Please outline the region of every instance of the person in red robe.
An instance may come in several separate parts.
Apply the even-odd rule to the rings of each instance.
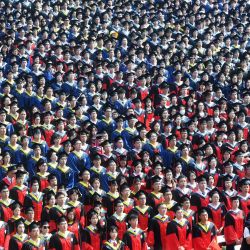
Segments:
[[[78,242],[76,237],[73,233],[68,231],[68,225],[65,216],[61,216],[57,222],[58,233],[57,231],[50,239],[49,244],[49,249],[54,250],[80,250],[79,242]]]
[[[178,207],[175,207],[175,212],[176,218],[169,223],[167,227],[166,234],[166,239],[168,243],[167,245],[167,249],[172,250],[180,250],[191,249],[192,247],[192,231],[191,226],[188,220],[184,218],[183,210],[180,206],[176,206]]]
[[[92,210],[90,210],[88,216],[88,220],[89,226],[85,227],[81,232],[81,239],[82,243],[81,245],[82,249],[89,250],[100,250],[102,246],[104,228],[102,227],[101,226],[99,222],[98,214],[96,211]]]
[[[26,173],[27,173],[26,171],[18,170],[16,173],[16,184],[10,191],[10,198],[16,201],[18,201],[23,207],[24,201],[24,199],[27,194],[27,188],[24,184],[24,178]]]
[[[124,248],[124,244],[120,239],[119,241],[118,234],[118,228],[115,226],[110,226],[112,227],[108,227],[107,234],[108,239],[103,243],[102,250],[122,250]]]
[[[250,211],[250,192],[249,194],[250,188],[250,180],[244,179],[240,182],[240,189],[241,191],[239,195],[238,193],[238,196],[240,200],[240,209],[243,210],[244,214],[247,216]]]
[[[148,205],[150,205],[154,210],[155,215],[157,213],[157,209],[158,205],[165,201],[162,193],[161,192],[161,178],[157,176],[154,176],[151,181],[152,181],[152,186],[153,190],[148,196]]]
[[[1,194],[0,205],[0,219],[5,222],[6,222],[11,218],[13,214],[12,211],[11,206],[15,201],[9,198],[9,191],[8,186],[4,185],[3,185],[0,190]]]
[[[203,208],[198,211],[198,217],[199,221],[198,223],[193,225],[192,233],[193,241],[192,240],[194,250],[206,250],[210,249],[213,250],[211,246],[211,244],[215,243],[216,245],[217,239],[216,232],[217,230],[215,225],[211,222],[209,222],[208,217],[208,213],[206,209]]]
[[[218,233],[221,233],[223,229],[224,225],[225,215],[227,210],[224,204],[220,202],[220,193],[218,190],[214,189],[215,190],[210,191],[211,203],[209,203],[207,209],[208,207],[209,220],[213,222],[218,230]]]
[[[145,233],[139,228],[138,227],[138,215],[133,213],[131,213],[128,220],[130,227],[126,232],[124,235],[123,239],[124,245],[125,243],[124,250],[147,250],[147,245],[145,237]]]
[[[205,177],[201,176],[200,176],[197,181],[198,183],[198,191],[193,193],[191,196],[191,201],[190,199],[191,205],[191,209],[194,211],[198,211],[200,208],[205,207],[209,204],[209,199],[207,187],[207,181]]]
[[[24,242],[28,239],[28,235],[23,232],[25,232],[25,228],[23,220],[18,220],[16,223],[16,227],[17,229],[15,234],[10,238],[9,243],[8,249],[10,249],[21,250]]]
[[[239,205],[240,203],[239,198],[240,197],[236,196],[231,198],[232,202],[232,209],[227,212],[225,217],[225,221],[224,234],[227,248],[225,249],[229,250],[233,250],[235,246],[241,244],[243,239],[244,218],[244,214],[242,210],[239,209]]]
[[[158,214],[151,219],[153,220],[150,221],[147,239],[147,244],[148,242],[149,247],[153,247],[155,249],[167,250],[166,241],[166,233],[167,227],[169,223],[170,219],[167,215],[167,208],[166,204],[163,203],[158,206]]]
[[[34,209],[35,216],[34,219],[36,221],[40,221],[41,219],[41,215],[43,207],[43,193],[39,192],[39,187],[40,185],[39,178],[35,177],[33,177],[30,183],[31,187],[31,192],[29,192],[29,194],[25,196],[24,201],[24,208],[33,207]]]
[[[153,210],[151,206],[146,205],[147,201],[147,197],[145,192],[144,191],[139,191],[136,195],[137,200],[138,198],[138,205],[134,207],[134,208],[131,212],[137,213],[138,215],[138,224],[139,228],[143,230],[145,232],[147,232],[149,226],[149,222],[153,215]]]
[[[191,228],[193,224],[195,219],[195,212],[191,209],[189,208],[191,207],[190,198],[186,195],[181,198],[181,202],[180,202],[182,206],[183,210],[184,218],[186,218],[189,222],[191,226]]]
[[[79,233],[80,225],[79,227],[79,222],[76,218],[75,210],[74,207],[69,207],[67,210],[67,217],[68,227],[68,231],[72,232],[76,237],[77,241],[80,242],[79,239],[80,241]]]
[[[115,202],[115,212],[112,216],[108,218],[107,225],[108,229],[111,226],[116,226],[118,229],[118,237],[121,241],[122,239],[124,234],[127,230],[127,225],[126,218],[127,220],[127,215],[128,214],[124,213],[124,205],[122,200],[121,199],[117,199]]]

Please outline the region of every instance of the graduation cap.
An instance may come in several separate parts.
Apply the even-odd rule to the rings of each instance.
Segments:
[[[207,179],[202,175],[198,177],[197,178],[197,183],[204,182],[204,181],[207,182]]]
[[[102,148],[103,147],[107,146],[111,146],[110,142],[107,140],[105,140],[105,141],[101,143]]]
[[[122,192],[126,189],[129,189],[130,191],[130,188],[127,183],[125,183],[121,185],[120,188],[120,192]]]
[[[14,224],[15,222],[15,228],[16,228],[20,225],[24,224],[24,219],[22,218],[18,218],[20,219],[15,220]]]
[[[10,206],[11,210],[13,211],[17,208],[22,208],[22,205],[17,201],[13,202]]]
[[[116,198],[118,199],[115,199],[114,204],[115,208],[116,206],[117,208],[118,204],[123,204],[123,202],[121,198]]]
[[[217,193],[221,199],[221,193],[219,189],[217,188],[212,189],[209,193],[210,198],[211,197],[215,194]]]
[[[17,169],[17,166],[18,165],[14,164],[8,167],[7,172],[15,171],[16,173]]]
[[[239,186],[241,187],[246,185],[250,185],[250,180],[248,179],[242,179],[241,181],[240,179]]]
[[[132,177],[132,183],[133,185],[137,183],[141,183],[142,179],[140,176],[136,176]]]
[[[229,181],[232,182],[233,178],[229,175],[225,175],[223,178],[224,183],[225,182]]]
[[[198,216],[199,216],[206,213],[209,214],[209,212],[208,208],[204,207],[203,207],[199,209],[198,212]]]
[[[2,127],[6,128],[8,126],[6,124],[2,123],[0,123],[0,127]]]
[[[1,185],[0,188],[0,192],[9,190],[7,185]]]

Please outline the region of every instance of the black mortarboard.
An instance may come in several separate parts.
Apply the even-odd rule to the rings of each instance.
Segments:
[[[154,184],[161,181],[161,178],[159,176],[155,175],[155,176],[151,178],[151,183]]]

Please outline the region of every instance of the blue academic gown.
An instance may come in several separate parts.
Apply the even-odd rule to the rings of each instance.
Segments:
[[[33,150],[29,150],[31,151],[29,153],[25,153],[22,149],[21,147],[16,153],[17,162],[26,165],[28,160],[30,159],[33,154]]]
[[[91,167],[90,172],[92,180],[94,178],[98,178],[100,180],[101,188],[101,189],[105,190],[103,189],[107,186],[106,183],[106,170],[103,166],[99,172],[93,167]]]
[[[138,131],[136,130],[133,131],[128,127],[122,131],[121,135],[124,141],[124,145],[127,150],[132,150],[133,146],[133,145],[132,141],[133,137],[138,135]]]
[[[65,185],[63,186],[67,189],[70,189],[74,187],[75,186],[74,171],[70,168],[69,167],[67,171],[63,171],[59,168],[61,167],[56,167],[58,168],[54,170],[54,174],[57,176],[58,184],[59,185]]]
[[[38,160],[42,158],[43,159],[46,161],[46,158],[45,157],[41,157],[41,158],[37,159],[33,157],[31,157],[27,162],[26,170],[28,171],[29,175],[30,179],[31,178],[35,175],[36,175],[37,169],[36,170],[36,165],[38,161]]]
[[[74,171],[75,175],[75,179],[77,179],[79,172],[85,168],[86,169],[90,170],[91,165],[89,156],[84,152],[81,153],[81,155],[77,155],[75,151],[74,151],[70,153],[67,160],[67,166],[68,166]]]

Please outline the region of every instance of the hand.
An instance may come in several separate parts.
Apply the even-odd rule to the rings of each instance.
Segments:
[[[182,246],[180,246],[179,245],[178,250],[184,250],[186,249]]]
[[[241,240],[239,239],[236,240],[236,245],[237,245],[241,244]]]

